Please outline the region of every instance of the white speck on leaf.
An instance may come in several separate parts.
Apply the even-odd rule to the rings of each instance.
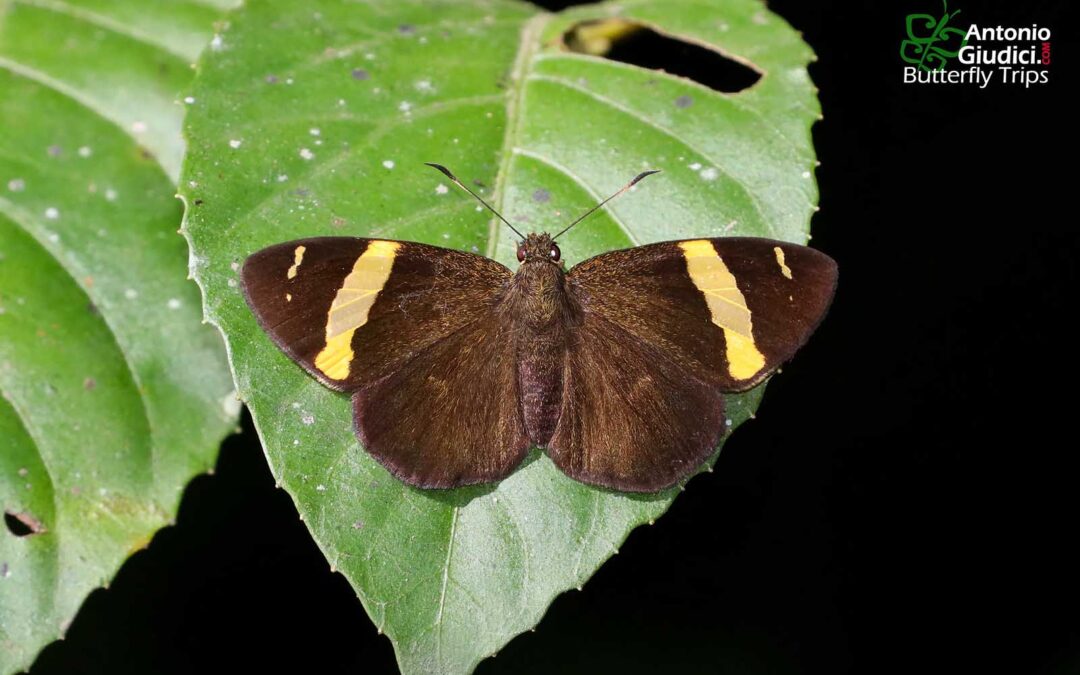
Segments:
[[[25,181],[20,178],[8,180],[7,186],[9,191],[14,192],[22,192],[25,188]]]
[[[189,105],[193,104],[197,101],[196,100],[193,96],[188,96],[184,98],[184,103],[188,104]]]
[[[224,396],[221,400],[222,409],[227,417],[234,418],[238,416],[241,408],[241,404],[236,391],[232,391]]]
[[[443,195],[449,193],[449,188],[444,184],[439,184],[435,189],[435,193],[439,195]]]
[[[321,134],[321,130],[318,128],[314,127],[310,129],[309,130],[310,135],[314,136],[318,136]]]
[[[315,156],[313,152],[309,148],[301,148],[299,152],[299,156],[303,159],[308,161],[312,160]]]
[[[180,308],[182,304],[180,300],[176,298],[171,298],[166,303],[168,308],[172,310],[176,310]]]
[[[324,492],[326,490],[326,486],[322,484],[318,484],[315,489],[320,492]]]
[[[215,34],[210,42],[210,46],[212,50],[216,51],[220,51],[224,46],[223,40],[221,34]]]
[[[389,170],[393,169],[395,165],[395,161],[387,159],[382,162],[382,166]]]
[[[286,174],[279,174],[276,178],[277,182],[282,183],[287,181],[288,179],[288,175]]]
[[[240,148],[242,144],[242,140],[238,139],[233,139],[229,141],[229,146],[234,149]]]
[[[409,114],[412,108],[412,103],[406,101],[402,101],[398,106],[398,110],[404,113]]]
[[[714,167],[710,167],[702,170],[700,173],[701,178],[708,181],[712,181],[716,179],[719,175],[719,171]]]
[[[85,158],[89,158],[92,154],[92,149],[88,146],[81,146],[77,151],[79,156]]]
[[[133,300],[138,297],[138,293],[135,289],[129,288],[124,291],[124,295],[126,299]]]
[[[104,194],[107,201],[116,201],[118,194],[115,189],[110,188],[106,190]]]
[[[696,162],[689,165],[689,168],[694,171],[699,171],[702,167],[701,163]]]
[[[45,218],[51,220],[57,220],[59,217],[59,210],[55,207],[47,207],[44,213]]]

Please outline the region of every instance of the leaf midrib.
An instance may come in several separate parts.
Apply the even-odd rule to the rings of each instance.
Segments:
[[[553,15],[543,12],[526,21],[521,31],[520,46],[510,73],[510,85],[507,97],[506,120],[506,129],[501,150],[501,159],[493,190],[494,194],[493,200],[496,211],[505,212],[506,180],[517,144],[520,127],[520,120],[524,118],[523,106],[527,80],[526,71],[540,47],[539,36],[543,28]],[[493,217],[489,219],[488,245],[485,254],[489,258],[494,258],[501,226],[500,219]]]

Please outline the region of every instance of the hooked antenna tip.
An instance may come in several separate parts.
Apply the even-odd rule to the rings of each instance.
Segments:
[[[445,166],[435,163],[427,162],[423,163],[428,166],[436,169],[445,175],[449,178],[456,180],[456,178]]]
[[[637,175],[630,183],[629,186],[631,187],[643,179],[651,175],[656,174],[661,172],[661,170],[648,170]]]

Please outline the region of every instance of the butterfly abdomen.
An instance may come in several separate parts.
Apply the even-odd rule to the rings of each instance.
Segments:
[[[518,358],[518,378],[523,421],[529,438],[534,445],[545,447],[554,433],[562,405],[564,364],[566,351],[565,332],[560,326],[539,335],[529,335],[530,331],[522,331],[519,335],[517,350]]]
[[[563,377],[567,340],[580,311],[567,291],[565,274],[559,264],[541,259],[532,259],[522,264],[511,282],[503,302],[503,320],[513,324],[522,419],[531,443],[545,447],[555,430],[563,401]]]

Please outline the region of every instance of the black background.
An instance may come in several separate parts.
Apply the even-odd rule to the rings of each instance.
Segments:
[[[781,1],[770,7],[801,31],[820,57],[811,69],[826,117],[814,128],[822,209],[814,218],[814,245],[838,259],[842,277],[834,309],[813,340],[770,386],[757,417],[728,441],[713,473],[697,477],[656,526],[639,529],[583,589],[558,598],[536,632],[517,638],[477,672],[676,672],[759,673],[949,671],[991,668],[996,672],[1053,673],[1080,672],[1075,414],[1077,216],[1072,206],[1078,192],[1076,111],[1064,98],[1077,89],[1074,22],[1065,16],[1066,3],[950,3],[962,24],[1046,25],[1054,29],[1051,84],[1037,87],[902,85],[898,49],[907,12],[940,12],[938,0],[886,4]],[[344,578],[329,571],[284,491],[276,490],[248,421],[243,435],[226,440],[215,475],[197,478],[186,491],[177,522],[124,565],[110,590],[93,592],[63,640],[45,649],[33,673],[180,673],[223,670],[395,673],[391,643],[376,633]]]

